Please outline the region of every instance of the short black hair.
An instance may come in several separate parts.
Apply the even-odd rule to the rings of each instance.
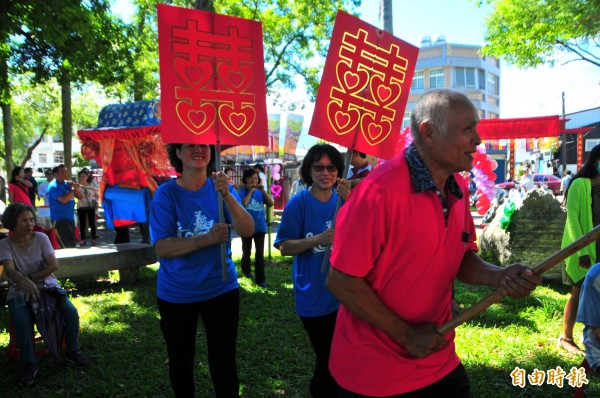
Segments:
[[[61,168],[65,168],[67,167],[63,164],[58,164],[60,165],[56,166],[52,169],[52,173],[54,174],[58,173],[58,172]]]
[[[311,172],[312,165],[325,155],[327,155],[332,163],[337,167],[338,173],[338,177],[342,176],[344,169],[344,158],[336,148],[328,144],[316,144],[310,148],[304,158],[300,169],[300,173],[304,181],[309,188],[313,183]]]
[[[34,220],[38,221],[37,220],[35,211],[32,206],[22,203],[12,203],[7,207],[2,215],[1,220],[3,227],[4,227],[13,232],[18,219],[21,214],[27,211],[31,212],[33,214]]]
[[[258,175],[258,171],[254,168],[248,168],[244,170],[243,173],[241,180],[245,185],[246,183],[246,179],[256,174]]]

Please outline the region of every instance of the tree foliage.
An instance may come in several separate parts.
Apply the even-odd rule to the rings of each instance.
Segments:
[[[342,9],[351,12],[360,5],[361,0],[334,0],[330,1],[312,0],[214,0],[209,6],[213,6],[217,13],[261,21],[263,25],[266,83],[268,93],[272,95],[283,89],[295,89],[299,78],[306,84],[309,96],[314,100],[317,92],[322,68],[327,52],[337,10]],[[130,82],[138,82],[136,86],[145,93],[133,95],[134,100],[148,99],[152,98],[146,93],[154,93],[158,83],[158,56],[156,24],[156,6],[157,0],[135,0],[136,12],[128,31],[132,34],[132,50],[134,61],[130,68]],[[197,0],[175,0],[167,3],[192,8],[197,6]],[[133,85],[129,83],[128,87],[121,86],[121,90],[126,89],[131,98]],[[137,73],[137,79],[132,77]]]
[[[323,64],[327,53],[336,15],[338,9],[344,9],[351,12],[360,5],[361,0],[335,0],[331,1],[313,0],[292,1],[272,0],[257,1],[253,0],[215,0],[215,10],[219,13],[262,21],[263,27],[266,81],[267,87],[270,94],[282,88],[294,89],[296,85],[295,76],[301,76],[307,85],[308,93],[313,101],[316,96]],[[321,61],[316,64],[312,64],[307,61],[320,57]]]
[[[158,53],[158,42],[156,22],[156,4],[162,1],[156,0],[133,0],[136,11],[124,29],[126,35],[128,54],[123,70],[124,74],[123,78],[115,80],[109,84],[105,85],[107,96],[115,98],[120,102],[135,102],[159,98],[159,76]]]
[[[54,79],[45,84],[34,84],[27,80],[28,75],[17,78],[11,82],[12,90],[12,120],[14,125],[13,158],[15,164],[23,166],[29,159],[32,152],[43,138],[49,136],[53,137],[55,142],[62,140],[60,94],[60,87]],[[73,124],[78,128],[96,127],[98,114],[101,106],[97,101],[94,88],[88,85],[85,90],[79,91],[74,95],[73,118]]]
[[[94,127],[99,107],[88,106],[85,110],[94,110],[95,116],[88,120],[88,114],[79,107],[77,98],[71,111],[71,85],[75,87],[75,94],[89,89],[88,81],[101,84],[106,94],[123,102],[157,98],[159,78],[156,19],[156,3],[162,0],[133,0],[137,12],[127,25],[110,11],[110,0],[29,0],[7,2],[0,13],[0,104],[3,113],[4,153],[7,158],[7,172],[12,168],[12,157],[22,159],[21,149],[35,141],[47,125],[47,134],[53,134],[58,125],[53,112],[30,117],[20,102],[12,121],[11,107],[14,102],[10,81],[20,81],[19,76],[28,75],[37,84],[30,95],[40,95],[37,91],[54,87],[53,100],[59,100],[63,111],[60,118],[65,146],[65,162],[70,170],[70,142],[74,125],[82,117],[88,121],[78,127]],[[334,0],[327,2],[316,0],[213,0],[211,4],[218,13],[262,21],[263,27],[267,92],[272,95],[284,89],[293,90],[298,82],[306,83],[308,97],[315,98],[337,11],[340,8],[352,13],[362,0]],[[197,2],[193,0],[172,0],[164,2],[183,7],[195,7]],[[19,124],[15,131],[15,141],[13,146],[13,126]],[[18,96],[24,94],[19,87]]]
[[[110,2],[106,0],[28,0],[24,12],[15,15],[19,24],[13,24],[14,31],[9,32],[9,44],[11,48],[11,58],[16,74],[31,73],[35,82],[44,84],[54,78],[60,83],[62,113],[61,117],[66,169],[71,170],[71,141],[73,132],[71,102],[71,84],[81,85],[89,81],[95,81],[105,84],[124,78],[123,67],[129,63],[129,51],[125,25],[110,12]]]
[[[13,159],[16,164],[22,166],[26,163],[35,147],[46,135],[53,136],[61,136],[61,118],[59,88],[57,84],[34,85],[28,82],[26,76],[13,80],[12,85],[12,116],[14,137],[13,142]]]
[[[486,45],[483,50],[485,54],[502,57],[509,62],[520,67],[533,67],[543,64],[554,64],[559,53],[567,53],[571,61],[580,60],[588,62],[600,67],[600,0],[487,0],[495,8],[486,21]]]

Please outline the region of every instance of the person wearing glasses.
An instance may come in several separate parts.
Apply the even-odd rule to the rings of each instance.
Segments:
[[[294,256],[293,265],[293,281],[296,310],[310,339],[316,358],[315,367],[309,388],[310,395],[315,398],[328,397],[337,397],[338,387],[328,370],[329,355],[339,302],[325,287],[326,272],[321,271],[326,250],[333,242],[334,231],[333,223],[338,197],[345,201],[350,193],[350,181],[338,178],[344,168],[344,160],[338,150],[327,144],[317,144],[309,149],[302,163],[300,171],[308,188],[294,196],[285,207],[274,245],[285,256]]]

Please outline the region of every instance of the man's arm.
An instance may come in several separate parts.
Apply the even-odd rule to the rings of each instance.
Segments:
[[[521,264],[514,264],[505,268],[493,265],[482,260],[475,252],[470,250],[466,252],[463,258],[457,277],[461,281],[469,284],[490,286],[495,289],[502,289],[507,295],[518,298],[528,296],[541,282],[541,277],[535,275],[525,266]]]
[[[76,194],[76,190],[74,189],[71,190],[65,194],[57,198],[57,199],[60,203],[65,204],[69,202]]]
[[[390,308],[380,300],[363,278],[351,276],[330,268],[326,282],[327,288],[337,297],[347,310],[359,318],[369,323],[388,334],[395,342],[417,357],[424,357],[437,351],[447,344],[446,338],[438,332],[434,323],[427,323],[412,325],[401,318]]]
[[[329,228],[322,232],[322,233],[305,238],[284,240],[279,243],[279,249],[282,256],[293,256],[304,252],[318,246],[329,246],[333,244],[334,230],[333,228]]]

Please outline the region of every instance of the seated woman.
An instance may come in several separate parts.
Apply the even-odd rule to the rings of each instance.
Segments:
[[[0,240],[0,260],[3,264],[6,274],[11,280],[6,301],[14,327],[16,338],[24,368],[19,380],[20,385],[30,385],[39,372],[39,365],[34,354],[33,335],[33,315],[27,303],[31,300],[37,300],[40,296],[40,290],[44,287],[61,287],[53,273],[58,269],[58,262],[48,238],[45,234],[33,231],[36,221],[35,212],[31,206],[20,203],[15,203],[8,206],[2,215],[1,220],[3,227],[12,232],[7,239]],[[81,354],[78,340],[79,328],[79,317],[78,312],[74,305],[67,298],[65,312],[66,361],[82,368],[90,364]]]

